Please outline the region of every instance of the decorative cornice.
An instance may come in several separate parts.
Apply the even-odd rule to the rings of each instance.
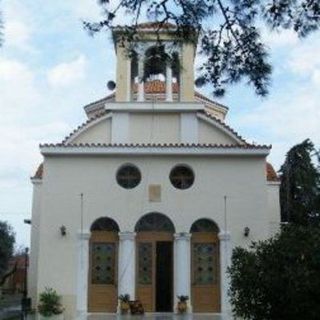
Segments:
[[[119,239],[120,241],[129,240],[135,240],[136,234],[135,232],[119,232]]]
[[[91,235],[91,232],[89,230],[85,230],[81,231],[79,230],[77,234],[77,238],[81,240],[89,240]]]
[[[41,185],[43,181],[42,178],[37,178],[31,177],[30,179],[32,184],[35,185]]]
[[[244,155],[251,156],[268,156],[271,146],[261,146],[245,144],[246,145],[233,145],[211,144],[71,144],[67,145],[63,144],[45,144],[40,146],[41,152],[44,155],[71,155],[69,154],[77,155],[126,155],[130,154],[139,155],[148,155],[152,156],[157,155],[188,155],[192,156],[205,155],[235,155],[239,156]]]
[[[281,181],[267,181],[267,185],[278,186],[282,185],[281,184]]]
[[[183,102],[185,103],[177,102],[167,102],[165,101],[160,103],[158,102],[153,103],[151,102],[140,102],[134,101],[129,103],[127,102],[115,102],[109,105],[104,106],[110,111],[121,112],[128,112],[132,113],[141,112],[164,112],[168,113],[185,112],[191,112],[204,111],[205,107],[204,104],[197,102]]]
[[[222,241],[229,241],[231,240],[231,236],[229,232],[228,231],[226,232],[220,232],[218,235],[219,240]]]
[[[175,233],[174,235],[174,239],[178,241],[179,240],[190,241],[190,240],[192,236],[192,234],[187,232],[181,232],[179,233]]]

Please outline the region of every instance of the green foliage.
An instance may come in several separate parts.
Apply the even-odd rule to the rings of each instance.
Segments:
[[[123,295],[119,295],[119,297],[118,297],[121,302],[129,303],[130,301],[130,295],[128,294],[121,294]]]
[[[320,175],[318,155],[312,142],[308,139],[290,149],[286,156],[286,159],[280,170],[281,174],[281,178],[280,197],[282,221],[287,221],[300,224],[316,223],[320,223]],[[318,167],[316,164],[318,161]]]
[[[2,278],[8,270],[8,263],[13,254],[14,248],[15,239],[15,235],[11,226],[6,222],[0,221],[0,284]]]
[[[245,319],[256,320],[299,320],[303,319],[314,320],[319,319],[320,309],[319,299],[320,295],[320,229],[315,226],[308,226],[291,225],[285,227],[282,232],[272,239],[253,244],[251,249],[237,248],[233,251],[232,264],[228,271],[230,276],[231,284],[229,294],[235,316]]]
[[[94,23],[84,22],[84,26],[93,34],[104,29],[111,29],[118,15],[124,15],[127,21],[131,18],[131,24],[126,29],[127,37],[131,43],[134,39],[139,23],[146,19],[159,23],[158,32],[165,23],[172,23],[177,26],[176,35],[190,41],[195,41],[195,34],[199,35],[200,52],[203,57],[203,64],[199,69],[199,75],[195,85],[201,86],[208,84],[213,85],[213,94],[220,96],[224,94],[227,86],[241,81],[245,81],[254,87],[257,94],[263,96],[267,94],[269,86],[272,69],[268,61],[268,51],[260,37],[259,27],[263,22],[270,30],[292,29],[301,37],[305,37],[311,32],[319,29],[320,21],[320,5],[318,0],[207,0],[120,0],[118,5],[114,6],[114,1],[104,0],[99,0],[104,16],[102,20]]]
[[[187,302],[189,300],[189,296],[183,295],[178,296],[180,295],[177,296],[177,297],[180,303],[181,302]]]
[[[38,310],[41,315],[47,317],[60,314],[64,311],[63,310],[61,303],[61,298],[54,289],[50,288],[46,288],[45,291],[40,294],[39,300],[40,302],[38,306]]]

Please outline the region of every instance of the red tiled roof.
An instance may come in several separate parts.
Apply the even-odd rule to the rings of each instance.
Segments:
[[[141,23],[137,25],[137,28],[140,29],[175,29],[177,26],[174,24],[166,22],[165,23],[157,22],[144,22],[146,23]]]
[[[35,174],[32,178],[33,179],[42,179],[43,175],[43,163],[41,163],[38,167]]]
[[[65,144],[69,138],[70,138],[76,133],[87,125],[100,118],[105,115],[109,113],[109,111],[107,110],[102,110],[101,112],[97,113],[94,117],[90,118],[86,121],[80,125],[75,129],[67,136],[63,139],[62,144]]]
[[[275,170],[272,165],[268,162],[266,162],[266,171],[267,181],[279,181],[279,178]]]
[[[158,80],[151,80],[153,81],[149,81],[144,84],[144,90],[146,94],[164,94],[166,90],[166,84],[164,81]],[[207,97],[199,92],[195,91],[195,98],[198,98],[205,101],[222,107],[226,109],[228,109],[227,107],[222,104],[212,100]],[[101,99],[91,103],[85,106],[85,108],[99,103],[102,103],[115,100],[115,92],[114,92]],[[172,90],[174,94],[177,94],[179,90],[179,84],[177,83],[173,83],[172,86]],[[133,90],[136,94],[138,90],[138,88],[137,84],[134,84]]]
[[[144,87],[144,92],[147,94],[152,94],[165,93],[166,89],[166,84],[164,81],[158,80],[155,80],[151,81],[145,82]],[[179,87],[178,83],[172,83],[172,89],[173,93],[178,93],[179,89]],[[136,93],[138,90],[138,85],[136,84],[134,84],[133,91]]]
[[[217,118],[215,116],[208,112],[204,111],[205,112],[199,112],[199,114],[202,114],[221,125],[230,132],[234,135],[240,140],[244,143],[247,144],[248,144],[246,140],[239,134],[233,129],[224,122]]]

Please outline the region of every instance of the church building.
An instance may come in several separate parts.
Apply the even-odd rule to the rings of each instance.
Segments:
[[[140,300],[146,312],[177,312],[178,296],[189,296],[187,313],[208,313],[226,315],[230,313],[227,268],[230,264],[232,249],[237,246],[247,247],[252,241],[267,239],[277,231],[280,223],[279,186],[277,175],[266,159],[270,152],[271,146],[249,143],[225,123],[229,109],[194,90],[194,64],[196,48],[193,43],[176,37],[175,25],[165,24],[159,31],[156,23],[139,24],[132,53],[128,54],[128,42],[124,41],[124,28],[113,28],[113,37],[116,54],[116,79],[113,93],[84,107],[88,119],[58,144],[44,144],[40,146],[43,162],[32,179],[33,189],[31,252],[29,276],[29,293],[35,307],[40,293],[47,287],[55,289],[62,298],[66,320],[70,320],[93,313],[119,313],[119,295],[129,294],[131,300]]]

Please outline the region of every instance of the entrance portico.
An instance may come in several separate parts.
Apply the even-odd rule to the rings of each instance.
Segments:
[[[229,245],[230,235],[219,232],[215,224],[207,219],[200,219],[193,224],[189,232],[182,232],[176,233],[173,225],[169,218],[159,213],[151,213],[142,217],[137,223],[134,231],[120,232],[114,232],[103,223],[99,225],[99,231],[84,232],[79,236],[78,245],[79,254],[78,265],[78,272],[77,313],[83,315],[94,312],[119,313],[118,295],[129,294],[131,300],[138,299],[142,302],[146,312],[177,312],[176,308],[179,296],[189,296],[187,313],[228,313],[230,308],[228,304],[226,270],[230,260]],[[109,280],[109,283],[93,284],[93,272],[96,272],[96,277],[101,275],[100,268],[105,268],[104,282]],[[96,240],[105,252],[99,256]],[[92,304],[96,299],[95,295],[98,295],[98,301],[101,306]],[[110,302],[103,304],[104,299]],[[97,259],[98,263],[94,263],[93,259]],[[112,283],[112,275],[116,277]],[[94,266],[98,270],[91,270]]]

